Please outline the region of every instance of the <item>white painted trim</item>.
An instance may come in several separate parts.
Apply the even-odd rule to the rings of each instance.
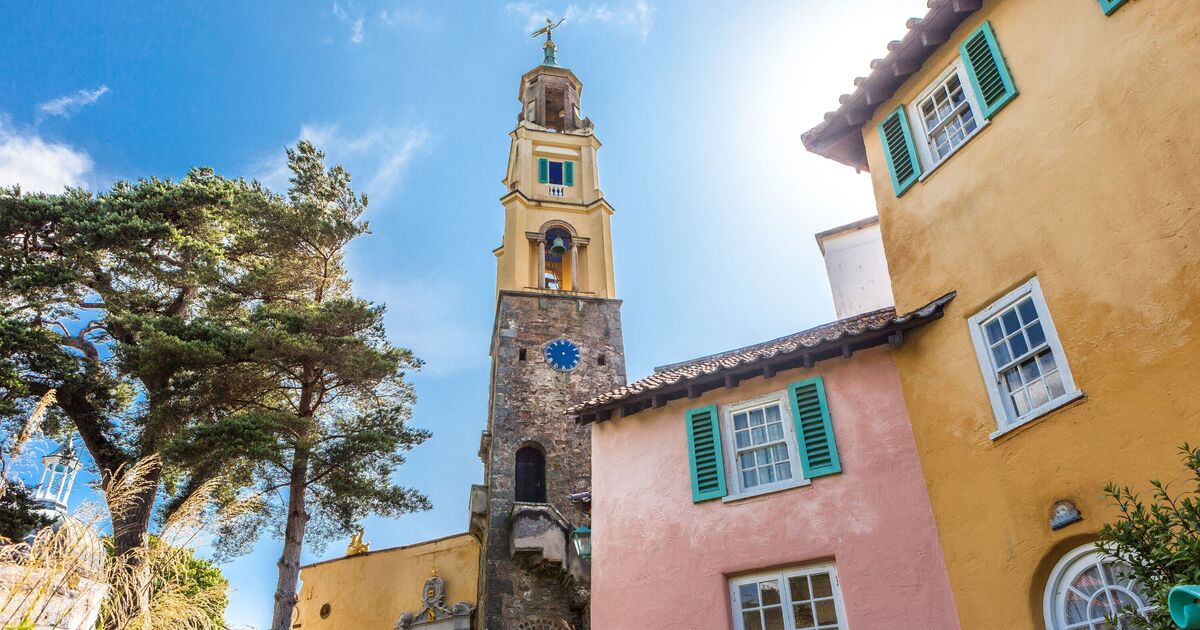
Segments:
[[[968,319],[968,324],[984,383],[988,393],[997,427],[989,436],[993,440],[1064,405],[1080,398],[1084,395],[1076,385],[1037,277],[1035,276]],[[1027,296],[1032,297],[1047,343],[1055,359],[1065,392],[1062,396],[1051,400],[1038,407],[1018,416],[1002,386],[997,368],[993,363],[989,344],[984,336],[983,323]]]
[[[972,84],[960,57],[953,62],[912,101],[906,107],[914,139],[922,165],[922,174],[917,181],[924,181],[934,171],[962,148],[990,122],[983,116]],[[965,98],[976,122],[976,128],[946,155],[939,159],[934,156],[929,146],[929,137],[923,117],[919,111],[919,104],[938,88],[956,72]]]
[[[823,563],[792,568],[733,577],[728,580],[728,592],[730,599],[732,621],[734,630],[745,630],[742,620],[741,608],[738,596],[738,587],[742,585],[756,583],[766,579],[779,579],[781,587],[781,607],[784,612],[785,627],[789,630],[794,630],[794,622],[791,610],[793,604],[790,588],[782,588],[790,577],[805,576],[821,573],[829,573],[831,580],[833,595],[839,630],[846,630],[848,627],[838,574],[834,563]]]
[[[1060,597],[1058,591],[1064,580],[1074,576],[1066,574],[1067,570],[1075,567],[1080,560],[1122,562],[1098,550],[1093,543],[1087,543],[1069,551],[1062,556],[1051,571],[1044,590],[1043,599],[1043,617],[1047,630],[1060,630],[1062,626],[1057,624],[1057,620],[1065,618],[1065,597]],[[1144,606],[1140,611],[1145,612],[1153,608]]]
[[[722,501],[729,502],[802,486],[811,483],[804,477],[795,431],[795,423],[792,417],[786,389],[753,399],[720,406],[720,420],[724,453],[727,493]],[[761,484],[749,489],[743,489],[739,465],[736,463],[737,449],[734,433],[732,415],[744,410],[768,404],[778,404],[779,410],[793,475],[791,479],[767,484]]]

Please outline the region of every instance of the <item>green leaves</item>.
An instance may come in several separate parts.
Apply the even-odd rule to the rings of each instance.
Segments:
[[[1184,444],[1179,451],[1191,478],[1188,489],[1176,492],[1159,480],[1150,481],[1152,490],[1148,501],[1128,487],[1109,483],[1103,488],[1121,514],[1117,522],[1104,524],[1099,533],[1098,548],[1110,555],[1121,559],[1131,566],[1131,576],[1144,586],[1148,605],[1153,607],[1144,619],[1134,611],[1122,611],[1121,618],[1127,627],[1163,630],[1175,629],[1166,604],[1169,589],[1180,584],[1194,584],[1200,582],[1200,450]]]

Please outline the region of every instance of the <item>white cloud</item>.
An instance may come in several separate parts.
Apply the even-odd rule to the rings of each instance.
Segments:
[[[335,2],[332,7],[332,14],[341,22],[350,28],[350,32],[349,41],[354,44],[360,44],[364,38],[364,20],[361,13],[353,17],[345,9]]]
[[[424,13],[419,10],[415,9],[397,6],[391,9],[384,9],[380,11],[379,18],[382,23],[389,27],[422,27],[426,26],[428,21]]]
[[[295,141],[308,140],[325,153],[329,164],[342,164],[354,176],[354,189],[368,194],[372,202],[383,201],[403,180],[405,170],[412,160],[430,141],[430,133],[422,126],[378,126],[358,135],[343,133],[338,124],[326,125],[304,125]],[[259,162],[256,178],[269,188],[278,192],[286,192],[290,175],[284,155],[279,154]]]
[[[636,0],[617,5],[590,3],[586,7],[576,4],[570,4],[564,10],[556,11],[544,6],[539,2],[518,2],[505,5],[508,11],[524,18],[526,30],[531,32],[545,26],[545,20],[550,18],[565,17],[568,23],[581,24],[602,24],[633,33],[645,42],[653,26],[655,7],[644,0]]]
[[[70,117],[86,106],[94,103],[110,90],[106,85],[102,85],[92,90],[83,89],[73,94],[56,98],[38,105],[38,111],[44,115]]]
[[[94,164],[87,153],[65,144],[45,140],[36,134],[20,132],[11,128],[6,118],[0,117],[0,186],[20,185],[22,190],[52,193],[61,193],[64,187],[82,187]]]

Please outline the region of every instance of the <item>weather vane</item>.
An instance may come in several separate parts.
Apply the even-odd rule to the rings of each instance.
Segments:
[[[555,55],[556,51],[556,45],[553,41],[552,36],[552,31],[560,26],[564,22],[566,18],[562,18],[556,24],[552,19],[546,18],[546,26],[534,32],[531,36],[535,38],[540,35],[545,34],[547,39],[543,47],[545,54],[543,65],[557,66]]]

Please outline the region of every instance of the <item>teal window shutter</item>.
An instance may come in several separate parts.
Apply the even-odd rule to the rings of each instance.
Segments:
[[[979,28],[966,38],[960,47],[960,53],[985,118],[990,118],[1018,94],[989,22],[985,21]]]
[[[573,171],[573,161],[565,161],[563,164],[563,180],[565,186],[574,186]]]
[[[922,170],[903,105],[901,105],[879,123],[877,131],[882,143],[896,197],[903,195],[920,177]]]
[[[822,377],[817,376],[812,378],[791,383],[788,389],[804,476],[809,479],[842,472]]]
[[[1098,0],[1100,6],[1106,15],[1110,15],[1126,2],[1126,0]]]
[[[544,158],[539,158],[539,183],[547,183],[549,178],[549,168],[548,159]]]
[[[685,413],[691,474],[693,502],[697,503],[726,496],[727,492],[717,406],[710,405],[705,407],[690,410]]]

